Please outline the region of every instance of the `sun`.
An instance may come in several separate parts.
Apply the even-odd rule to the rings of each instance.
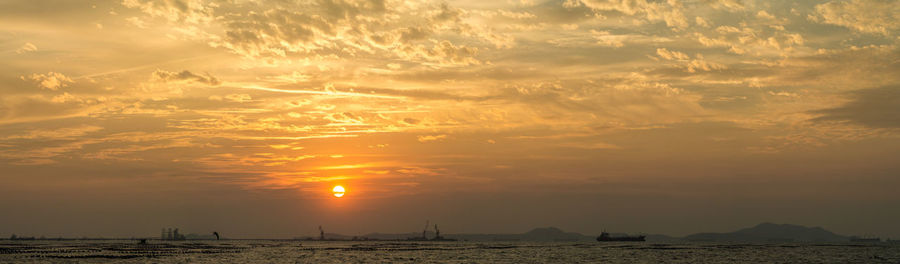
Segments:
[[[334,196],[339,198],[340,197],[344,196],[345,192],[345,190],[343,186],[337,185],[332,190]]]

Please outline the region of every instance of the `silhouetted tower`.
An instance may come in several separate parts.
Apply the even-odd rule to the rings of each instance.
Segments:
[[[426,237],[428,227],[429,225],[430,220],[426,220],[426,222],[425,227],[423,231],[423,236],[422,238],[427,240],[427,235]]]
[[[174,239],[173,232],[172,228],[168,228],[167,236],[167,240],[172,240]]]
[[[320,234],[320,240],[325,240],[324,233],[322,226],[319,226]]]
[[[164,228],[163,227],[161,231],[161,235],[160,239],[162,240],[165,240],[166,238],[166,229]]]
[[[435,234],[435,239],[441,239],[440,233],[437,225],[435,223],[434,227],[436,235]]]

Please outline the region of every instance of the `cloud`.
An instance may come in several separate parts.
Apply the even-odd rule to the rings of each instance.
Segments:
[[[601,31],[591,30],[592,36],[597,40],[597,44],[604,46],[617,48],[622,47],[626,44],[624,42],[629,36],[621,35],[613,35],[608,31]]]
[[[728,47],[729,52],[740,55],[769,56],[786,56],[804,46],[805,40],[801,34],[789,32],[781,30],[773,30],[768,26],[762,28],[748,25],[741,25],[740,27],[728,26],[719,26],[709,35],[699,32],[693,33],[699,43],[707,47]]]
[[[224,97],[224,99],[233,102],[242,103],[246,102],[250,102],[253,98],[248,94],[229,94]]]
[[[606,149],[610,150],[615,149],[622,149],[622,147],[613,144],[602,142],[573,142],[569,143],[565,143],[558,145],[562,147],[572,148],[576,148],[594,150]]]
[[[900,53],[897,46],[889,45],[879,46],[872,45],[863,47],[854,47],[820,51],[813,55],[792,58],[782,61],[775,65],[777,70],[774,74],[757,75],[767,79],[761,84],[779,86],[791,86],[810,85],[814,87],[837,89],[841,91],[863,88],[889,86],[900,82],[900,77],[896,74],[900,69]]]
[[[39,129],[31,130],[24,134],[8,136],[4,139],[9,140],[17,139],[42,140],[49,140],[72,139],[80,137],[90,133],[98,131],[103,129],[103,127],[87,125],[80,125],[80,126],[51,129]]]
[[[757,12],[756,17],[760,19],[767,20],[771,20],[773,21],[778,19],[773,15],[764,10],[761,10]]]
[[[427,49],[422,46],[415,46],[405,50],[410,57],[420,57],[429,61],[438,62],[442,65],[464,65],[481,64],[478,60],[474,58],[478,51],[478,49],[473,47],[459,46],[455,45],[448,41],[442,41],[436,44],[435,44],[433,48]]]
[[[260,13],[251,13],[245,16],[226,17],[225,34],[215,44],[231,50],[236,53],[249,57],[285,57],[291,53],[305,54],[333,48],[337,37],[338,32],[335,23],[322,16],[307,14],[301,11],[278,9],[273,9]]]
[[[376,59],[404,59],[429,65],[448,66],[471,65],[480,63],[475,57],[478,48],[472,44],[460,45],[452,42],[470,42],[477,39],[478,46],[487,43],[496,48],[511,48],[516,44],[513,35],[497,31],[487,25],[466,22],[464,18],[468,12],[444,3],[437,4],[431,3],[406,4],[402,1],[360,0],[327,0],[307,2],[243,1],[206,4],[202,1],[167,1],[125,0],[123,6],[139,9],[151,17],[164,17],[190,39],[201,40],[213,47],[222,48],[245,57],[257,59],[268,58],[270,63],[277,63],[285,59],[319,57],[368,57]],[[128,22],[147,28],[146,23],[134,23],[143,19],[139,17],[128,18]],[[249,10],[246,14],[228,10]]]
[[[697,16],[696,18],[695,16],[695,24],[698,26],[707,28],[711,26],[709,22],[708,21],[701,17]]]
[[[319,5],[324,9],[323,12],[333,18],[344,19],[354,18],[360,15],[368,15],[382,13],[386,12],[388,8],[385,0],[319,0]]]
[[[670,51],[665,48],[657,48],[657,54],[661,59],[679,61],[679,67],[690,73],[694,73],[698,71],[704,71],[708,72],[711,71],[727,69],[727,66],[717,63],[704,60],[702,56],[698,54],[697,58],[693,59],[688,55],[684,53],[676,51]]]
[[[27,78],[38,83],[39,87],[45,89],[56,91],[60,88],[68,86],[66,85],[75,82],[68,77],[60,73],[53,72],[49,72],[46,74],[33,74]],[[22,76],[21,79],[25,80],[26,77]]]
[[[333,123],[342,124],[362,124],[366,121],[364,117],[348,112],[343,112],[341,113],[334,113],[326,115],[324,119],[332,121]]]
[[[441,134],[443,135],[430,135],[418,136],[417,138],[419,142],[422,142],[439,141],[444,139],[447,138],[447,135]]]
[[[138,9],[147,14],[153,17],[160,17],[172,22],[181,22],[195,24],[207,23],[213,20],[213,9],[216,5],[212,3],[205,4],[203,0],[123,0],[122,5],[126,7]]]
[[[84,100],[67,92],[62,93],[64,94],[57,95],[53,97],[50,101],[56,103],[80,102],[81,102],[85,101]]]
[[[722,70],[727,69],[727,66],[717,63],[704,60],[700,57],[692,60],[684,66],[683,66],[687,72],[693,73],[699,71],[705,71],[705,72]]]
[[[543,22],[554,23],[560,23],[567,24],[576,23],[599,16],[592,9],[582,4],[578,1],[546,1],[544,3],[532,6],[527,11],[536,15],[535,19],[539,19]],[[534,20],[524,20],[531,23]]]
[[[655,44],[670,42],[670,39],[664,37],[636,34],[614,34],[608,31],[598,31],[593,29],[588,31],[590,37],[597,41],[595,44],[608,47],[619,48],[626,46],[626,44],[635,44],[639,45],[652,43]],[[563,40],[552,40],[549,42],[561,46],[567,46],[581,47],[582,43],[573,43],[571,44],[567,43]]]
[[[814,111],[814,113],[823,115],[812,120],[817,121],[846,121],[874,128],[900,128],[900,85],[893,85],[876,88],[860,90],[853,92],[853,98],[850,102],[839,107]]]
[[[496,98],[527,105],[532,118],[543,117],[545,119],[519,121],[529,123],[578,123],[613,122],[626,126],[638,124],[658,124],[684,121],[684,117],[702,115],[706,110],[698,104],[701,95],[656,80],[649,76],[634,74],[583,80],[568,80],[510,85],[504,94],[496,96]],[[518,121],[505,120],[503,124],[513,124]],[[511,115],[499,119],[510,119]]]
[[[669,60],[688,60],[689,56],[681,52],[675,51],[670,51],[665,48],[658,48],[657,51],[657,55],[661,57],[662,58]]]
[[[404,118],[402,121],[407,124],[411,125],[415,125],[420,123],[422,121],[417,119],[411,118]]]
[[[24,45],[15,51],[17,54],[21,54],[29,52],[37,51],[39,49],[35,45],[29,42],[30,43],[25,43]]]
[[[808,18],[813,21],[846,27],[856,31],[867,33],[880,34],[887,36],[894,35],[900,28],[900,2],[888,0],[853,0],[849,1],[833,1],[815,6],[815,15],[810,15]]]
[[[665,22],[668,27],[678,30],[686,29],[689,25],[686,18],[683,13],[681,3],[677,1],[668,1],[664,3],[644,0],[579,0],[580,3],[595,10],[604,11],[616,11],[626,15],[638,17],[654,23],[660,21]]]
[[[128,195],[149,185],[166,186],[167,197],[192,199],[198,186],[232,194],[248,193],[268,201],[286,195],[312,201],[327,181],[352,181],[361,199],[372,199],[383,193],[394,195],[498,188],[491,182],[513,182],[513,190],[562,190],[577,194],[596,194],[594,185],[620,184],[627,191],[660,182],[661,177],[694,186],[708,175],[751,168],[749,174],[772,175],[764,163],[774,160],[787,167],[783,178],[799,184],[783,188],[788,196],[810,181],[802,177],[826,170],[805,160],[811,155],[847,172],[819,178],[842,179],[870,170],[887,176],[856,184],[897,182],[890,152],[898,147],[893,90],[848,92],[900,84],[900,55],[893,18],[875,12],[850,15],[849,9],[819,14],[816,5],[827,3],[872,5],[876,1],[642,0],[513,0],[509,1],[379,0],[112,0],[86,4],[75,1],[0,1],[0,16],[16,34],[2,36],[6,54],[0,81],[0,173],[14,177],[0,201],[32,188],[67,194],[78,182]],[[667,188],[636,190],[642,195],[652,191],[667,197],[704,190]],[[15,52],[26,43],[41,44],[38,51]],[[869,29],[853,29],[850,23],[874,21]],[[865,141],[848,142],[854,133],[871,134]],[[21,167],[14,164],[49,164],[53,166]],[[241,233],[266,232],[246,227]],[[297,215],[321,215],[311,209]],[[372,228],[397,228],[375,223]],[[45,79],[59,84],[43,87]],[[754,177],[732,177],[740,182]],[[746,155],[748,150],[768,153]]]
[[[202,75],[195,74],[191,72],[186,70],[179,72],[171,72],[163,70],[158,69],[152,73],[152,79],[156,81],[165,82],[181,81],[190,82],[194,82],[206,84],[214,86],[218,85],[221,83],[217,78],[212,76],[208,74]]]
[[[741,11],[746,9],[745,5],[739,0],[704,0],[708,4],[712,6],[713,8],[726,10],[730,12],[734,12]]]
[[[131,18],[126,18],[125,20],[132,25],[139,28],[144,29],[148,28],[147,22],[137,17],[129,17]]]

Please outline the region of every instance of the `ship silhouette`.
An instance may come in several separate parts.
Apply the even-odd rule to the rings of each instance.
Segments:
[[[608,233],[603,231],[599,237],[597,237],[597,241],[602,242],[623,241],[645,241],[645,237],[644,235],[634,236],[612,236]]]

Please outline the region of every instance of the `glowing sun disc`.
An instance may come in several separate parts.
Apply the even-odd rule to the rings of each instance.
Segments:
[[[332,191],[333,191],[333,195],[336,197],[340,197],[344,196],[345,192],[345,188],[339,185],[337,186],[335,186]]]

